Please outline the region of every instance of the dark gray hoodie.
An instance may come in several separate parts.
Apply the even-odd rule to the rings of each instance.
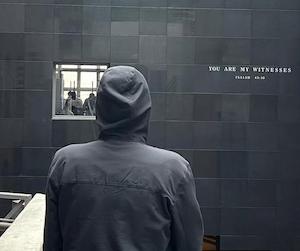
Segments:
[[[90,143],[70,145],[59,150],[55,155],[51,165],[48,179],[46,195],[47,200],[44,239],[44,251],[51,251],[200,251],[202,246],[203,232],[202,217],[195,193],[194,179],[188,162],[176,153],[153,147],[146,144],[151,105],[151,99],[146,81],[140,72],[133,67],[123,66],[116,66],[108,69],[103,75],[97,95],[96,114],[98,124],[100,128],[99,140]]]

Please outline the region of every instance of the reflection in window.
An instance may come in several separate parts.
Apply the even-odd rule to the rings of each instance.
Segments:
[[[61,64],[55,64],[55,78],[53,90],[53,118],[74,118],[74,116],[81,116],[82,118],[95,116],[96,94],[99,82],[104,72],[109,66],[108,64],[98,65],[87,65],[67,64],[69,65]]]

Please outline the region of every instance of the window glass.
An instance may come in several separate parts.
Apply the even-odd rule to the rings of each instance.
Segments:
[[[61,77],[64,88],[64,89],[69,88],[70,90],[76,88],[77,88],[77,82],[78,78],[77,76],[77,72],[71,71],[61,71]]]
[[[106,65],[100,65],[100,69],[103,70],[105,70],[109,67]]]
[[[89,89],[93,90],[97,88],[97,73],[95,72],[81,72],[81,88],[91,88]]]
[[[75,69],[79,66],[75,65],[61,65],[60,67],[63,69]]]
[[[87,65],[65,64],[57,64],[54,66],[55,76],[53,90],[53,119],[94,119],[95,114],[96,94],[98,84],[104,72],[109,66],[108,64],[102,65]]]
[[[83,69],[97,69],[97,66],[95,65],[81,65],[80,68]]]

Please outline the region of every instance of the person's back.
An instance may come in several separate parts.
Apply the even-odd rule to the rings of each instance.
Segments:
[[[114,67],[107,70],[103,76],[98,92],[96,109],[97,119],[100,129],[100,140],[84,144],[71,145],[63,148],[57,152],[51,165],[47,188],[47,209],[46,213],[44,251],[73,250],[120,251],[200,251],[202,246],[203,230],[201,213],[196,198],[192,172],[187,161],[175,153],[149,146],[145,143],[147,135],[151,103],[149,92],[145,79],[138,71],[131,67]]]

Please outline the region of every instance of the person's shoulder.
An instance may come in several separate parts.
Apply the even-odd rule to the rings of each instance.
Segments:
[[[181,155],[173,151],[148,145],[149,149],[161,157],[162,159],[166,161],[171,160],[176,160],[182,162],[187,162]]]
[[[150,171],[157,182],[157,187],[161,193],[166,193],[170,198],[174,198],[174,197],[177,192],[179,187],[183,184],[188,184],[192,181],[193,177],[192,171],[189,162],[179,154],[172,151],[150,146],[148,146],[148,155],[147,159],[152,159],[150,163],[151,165]]]
[[[71,144],[63,147],[56,151],[55,156],[56,158],[71,159],[72,159],[86,153],[90,152],[90,150],[96,142],[94,141],[91,142],[78,144]]]
[[[167,169],[178,174],[181,173],[182,176],[185,172],[190,172],[190,165],[188,161],[183,157],[179,154],[173,151],[168,150],[148,145],[149,151],[153,158],[158,164],[166,169]]]

